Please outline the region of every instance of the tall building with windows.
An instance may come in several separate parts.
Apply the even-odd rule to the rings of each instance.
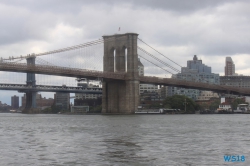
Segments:
[[[198,60],[197,56],[195,54],[192,60],[187,61],[187,67],[182,67],[181,69],[181,73],[176,74],[172,75],[172,78],[186,80],[191,81],[208,83],[213,84],[220,84],[219,74],[215,74],[211,72],[211,67],[208,66],[202,63],[202,60]],[[180,95],[184,95],[194,100],[198,100],[200,95],[205,93],[206,92],[201,93],[202,91],[195,89],[190,89],[175,87],[169,87],[168,90],[168,96],[171,96],[176,94]],[[213,94],[211,97],[215,95],[212,93],[207,92],[206,94]]]
[[[235,65],[231,57],[226,57],[225,64],[225,76],[231,76],[236,75],[235,70]]]
[[[76,100],[77,99],[94,99],[101,98],[102,96],[102,94],[97,94],[81,93],[75,93]],[[90,84],[87,82],[88,83],[78,82],[77,85],[78,87],[89,88],[94,88],[100,90],[98,91],[102,91],[102,87],[101,87],[97,85]]]
[[[63,110],[69,110],[70,100],[70,95],[71,94],[67,93],[56,92],[55,97],[54,95],[55,101],[55,105],[59,107]]]
[[[19,108],[19,96],[14,95],[14,96],[11,97],[11,107],[15,109]]]
[[[159,89],[159,93],[161,98],[164,99],[168,96],[168,86],[164,86]]]

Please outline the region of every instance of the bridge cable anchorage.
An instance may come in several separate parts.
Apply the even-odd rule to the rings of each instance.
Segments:
[[[171,74],[173,74],[173,73],[163,68],[152,62],[140,55],[137,56],[139,56],[145,60],[158,67],[165,71],[166,71]]]
[[[138,46],[138,49],[142,51],[143,52],[156,60],[161,63],[175,71],[179,73],[181,72],[177,69],[166,63],[155,56],[149,53],[145,50],[141,48]]]
[[[182,67],[182,66],[172,60],[161,53],[148,44],[141,39],[139,37],[138,40],[139,40],[146,45],[161,55],[169,60],[175,64],[180,67]]]

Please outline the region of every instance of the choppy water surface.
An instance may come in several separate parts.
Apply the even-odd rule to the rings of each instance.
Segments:
[[[134,165],[138,166],[143,165],[193,165],[197,166],[208,165],[250,165],[250,115],[129,115],[121,116],[115,115],[111,116],[99,115],[35,115],[13,114],[0,114],[0,165],[75,165],[108,165]],[[246,162],[236,163],[228,163],[224,161],[224,155],[245,155]]]

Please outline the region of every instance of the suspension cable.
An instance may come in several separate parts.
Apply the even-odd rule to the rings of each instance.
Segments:
[[[25,59],[31,57],[35,57],[44,55],[48,55],[50,54],[64,52],[80,48],[83,48],[93,46],[95,45],[104,43],[104,41],[103,39],[100,39],[93,41],[82,44],[69,47],[64,48],[51,51],[45,52],[42,53],[29,55],[25,56],[13,57],[14,56],[7,58],[3,59],[2,57],[1,61],[6,60],[23,59]],[[106,41],[113,41],[117,39],[118,38],[122,38],[125,36],[119,36],[119,37],[107,39],[104,40]]]
[[[138,40],[140,40],[142,42],[155,51],[169,60],[175,64],[180,67],[183,67],[172,60],[161,53],[155,49],[153,47],[149,45],[141,39],[139,37]]]
[[[173,73],[163,68],[152,62],[140,55],[137,56],[139,56],[145,60],[156,66],[169,73],[173,74]]]
[[[65,48],[52,51],[42,53],[36,54],[34,55],[37,56],[46,55],[56,53],[64,52],[80,48],[90,47],[91,46],[103,43],[103,40],[99,39],[101,40],[98,40],[94,41],[79,45],[69,47]]]
[[[11,57],[7,59],[7,58],[5,59],[1,59],[4,60],[8,60],[21,59],[25,59],[29,57],[35,57],[44,55],[48,55],[50,54],[64,52],[76,49],[81,48],[89,47],[94,45],[101,44],[104,42],[103,39],[98,39],[100,40],[97,40],[89,42],[82,44],[69,47],[64,48],[51,51],[41,53],[37,54],[30,55],[24,56],[15,57]]]
[[[177,69],[166,63],[153,55],[149,53],[145,50],[141,48],[138,46],[139,51],[140,50],[151,57],[158,61],[166,66],[179,73],[180,71]]]

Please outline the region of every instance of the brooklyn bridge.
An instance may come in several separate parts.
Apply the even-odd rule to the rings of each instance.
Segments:
[[[162,58],[173,61],[140,39],[136,33],[127,33],[123,34],[106,35],[101,39],[82,44],[47,52],[37,54],[33,53],[25,56],[18,56],[6,58],[1,58],[0,63],[0,71],[12,72],[27,73],[26,80],[26,84],[0,84],[0,90],[17,90],[26,94],[26,109],[30,109],[35,107],[35,96],[38,91],[56,92],[59,91],[65,92],[94,93],[101,93],[101,92],[94,89],[80,89],[76,87],[63,87],[36,85],[36,75],[40,74],[47,75],[70,77],[77,78],[98,79],[102,81],[102,113],[112,113],[129,114],[133,113],[138,109],[139,101],[139,84],[145,83],[150,84],[179,87],[206,90],[222,93],[231,94],[250,95],[249,89],[213,84],[208,81],[202,82],[183,80],[172,78],[160,77],[143,75],[139,75],[138,70],[138,59],[141,60],[148,71],[152,70],[163,75],[166,73],[175,74],[172,72],[179,72],[178,69],[168,64]],[[157,53],[157,57],[148,51],[150,49]],[[77,59],[72,56],[78,54]],[[142,48],[138,43],[144,46]],[[173,62],[179,66],[177,62]]]

